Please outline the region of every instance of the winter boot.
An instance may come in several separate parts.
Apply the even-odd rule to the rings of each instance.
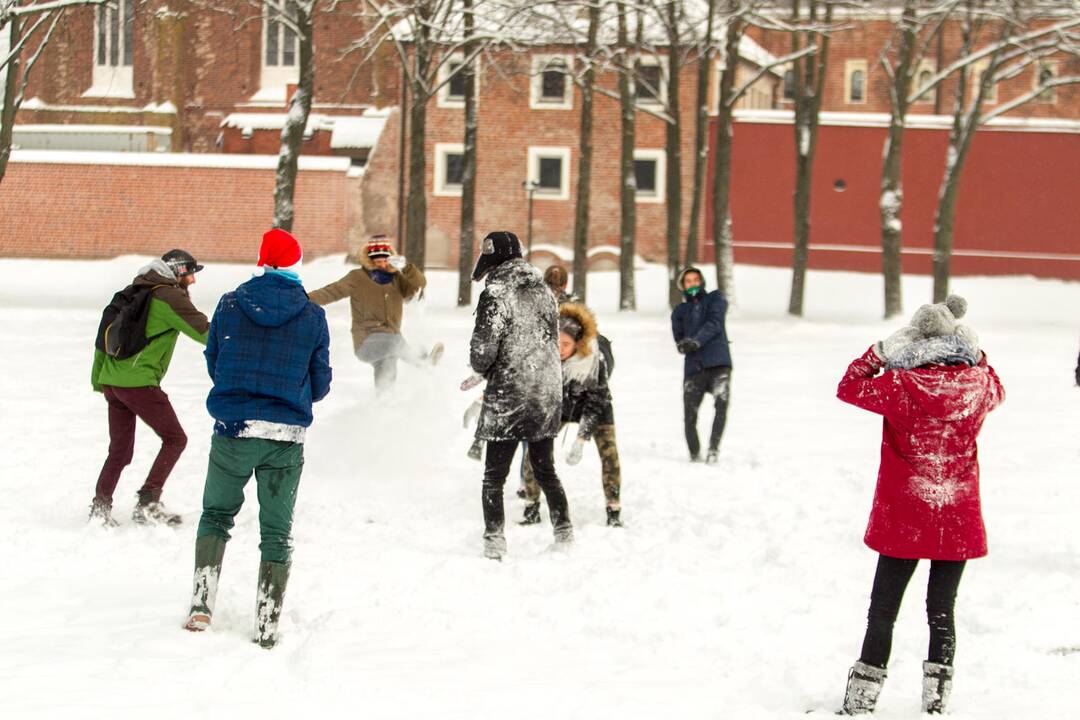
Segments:
[[[939,714],[944,713],[951,693],[952,686],[953,666],[927,661],[923,661],[922,701],[922,713]]]
[[[136,525],[155,525],[159,524],[171,526],[178,526],[183,522],[180,515],[168,511],[160,501],[145,502],[140,501],[133,510],[132,519]]]
[[[226,539],[216,535],[205,535],[197,538],[195,548],[195,565],[191,606],[184,628],[189,631],[198,632],[204,631],[210,626],[226,544]]]
[[[267,649],[273,648],[277,641],[277,630],[290,569],[290,564],[261,561],[259,569],[259,576],[257,594],[255,636],[252,641]]]
[[[501,534],[495,535],[484,534],[484,557],[490,559],[501,561],[503,557],[507,552],[507,545],[505,537]]]
[[[857,661],[849,672],[845,695],[842,708],[840,714],[847,715],[868,714],[874,711],[881,690],[887,675],[886,669],[873,666]]]
[[[705,461],[706,465],[713,465],[717,464],[718,460],[718,450],[709,450],[706,456]]]
[[[111,516],[112,507],[111,503],[105,500],[95,497],[92,501],[91,507],[88,519],[88,523],[94,523],[99,524],[105,528],[114,528],[120,524]]]
[[[534,503],[529,503],[525,505],[523,519],[518,523],[521,525],[528,525],[537,524],[541,523],[540,505],[539,501]]]
[[[563,549],[570,547],[574,542],[574,538],[573,529],[569,522],[557,526],[554,530],[554,540],[556,548]]]
[[[620,509],[608,507],[606,510],[607,514],[607,527],[624,527],[620,517]]]
[[[443,343],[437,341],[427,355],[428,362],[433,366],[437,365],[441,359],[445,349]]]

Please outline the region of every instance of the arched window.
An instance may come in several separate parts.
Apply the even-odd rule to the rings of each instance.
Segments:
[[[862,103],[865,99],[865,75],[863,70],[855,70],[851,76],[851,83],[850,102],[857,103]]]

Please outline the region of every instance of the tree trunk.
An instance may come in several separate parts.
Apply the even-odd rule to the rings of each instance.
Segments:
[[[405,253],[413,264],[423,271],[425,267],[426,240],[426,160],[425,151],[427,92],[418,80],[411,80],[411,106],[409,116],[409,137],[408,186],[406,206],[406,224]]]
[[[465,82],[464,111],[465,118],[462,189],[460,227],[458,295],[457,302],[459,307],[471,305],[472,270],[475,235],[475,204],[477,153],[477,112],[474,63],[479,60],[466,64],[461,70]],[[465,41],[464,52],[466,58],[472,58],[475,51],[474,30],[474,18],[472,12],[472,0],[463,0]]]
[[[902,314],[902,223],[900,218],[903,202],[902,175],[902,149],[911,80],[918,70],[913,66],[917,31],[917,0],[906,0],[900,23],[900,42],[890,95],[891,118],[884,149],[879,207],[881,225],[882,265],[884,287],[885,319]]]
[[[732,225],[730,215],[730,195],[733,124],[732,112],[735,72],[739,62],[739,42],[743,28],[734,20],[730,20],[726,28],[724,68],[720,77],[716,123],[714,171],[712,231],[718,289],[730,302],[734,302],[735,294]]]
[[[6,81],[3,87],[2,104],[0,104],[0,182],[3,181],[10,158],[13,136],[13,130],[17,108],[15,103],[21,65],[20,58],[16,54],[7,65]],[[19,28],[19,19],[16,15],[8,19],[8,24],[11,28],[10,43],[11,48],[16,47],[20,39]],[[6,28],[0,27],[0,32],[4,32]]]
[[[618,39],[622,64],[618,79],[621,119],[620,194],[620,310],[636,310],[636,301],[634,267],[636,220],[636,180],[634,160],[635,128],[635,109],[630,77],[634,65],[630,52],[625,6],[621,4],[618,13]]]
[[[588,11],[589,23],[585,62],[587,63],[582,84],[582,102],[580,132],[577,192],[575,211],[573,273],[573,290],[582,303],[586,302],[587,294],[587,258],[592,149],[593,97],[595,74],[593,63],[595,58],[599,20],[599,3],[591,3]]]
[[[696,110],[694,144],[694,176],[684,266],[693,266],[697,260],[701,210],[704,192],[706,167],[708,154],[706,140],[708,120],[708,87],[710,76],[710,71],[713,28],[716,0],[708,0],[708,14],[704,41],[699,59],[697,83]]]
[[[681,42],[679,25],[681,0],[668,0],[667,11],[667,21],[669,38],[667,84],[667,111],[670,119],[666,126],[666,223],[667,255],[669,279],[669,305],[673,308],[681,302],[681,293],[676,282],[680,270],[681,246],[681,115],[679,99],[681,68],[680,48]]]
[[[306,7],[300,2],[295,3],[299,48],[299,83],[290,101],[286,122],[281,133],[281,144],[275,182],[273,227],[292,231],[295,211],[294,200],[298,168],[298,161],[311,107],[314,85],[313,25],[310,13],[314,13],[315,1]]]

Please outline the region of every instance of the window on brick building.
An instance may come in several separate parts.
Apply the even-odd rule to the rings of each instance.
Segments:
[[[650,58],[644,57],[635,62],[634,77],[634,96],[638,104],[663,104],[666,93],[666,80],[665,76],[666,58]]]
[[[918,72],[915,76],[913,84],[909,91],[914,92],[931,81],[935,73],[935,69],[933,64],[927,61],[923,61]],[[917,101],[919,103],[934,103],[936,95],[936,89],[928,92]]]
[[[467,79],[465,75],[461,70],[463,66],[463,62],[450,62],[448,68],[448,74],[452,75],[447,88],[447,98],[464,102],[467,86]]]
[[[462,144],[452,143],[437,143],[435,148],[434,175],[434,196],[460,196],[462,191],[464,167],[464,149]]]
[[[442,63],[437,74],[437,81],[440,85],[436,96],[437,106],[445,108],[463,108],[467,77],[460,71],[464,63],[464,55],[457,54],[447,61]],[[474,83],[476,77],[474,72]],[[476,99],[480,100],[477,94]]]
[[[537,55],[532,58],[530,92],[530,109],[572,109],[573,87],[569,74],[571,60],[569,56],[557,55]]]
[[[664,150],[658,149],[634,149],[634,167],[636,190],[635,198],[637,202],[651,202],[656,203],[663,202],[665,192],[666,154]]]
[[[569,179],[570,149],[565,147],[529,147],[528,152],[528,173],[527,180],[536,184],[535,198],[566,200],[569,196]]]
[[[114,0],[108,5],[99,5],[95,12],[94,35],[94,61],[92,87],[85,94],[89,96],[133,97],[134,22],[135,0]]]
[[[795,72],[793,69],[789,69],[784,72],[783,79],[782,99],[789,102],[794,100],[796,95],[795,86]]]
[[[294,29],[285,22],[284,18],[296,16],[296,6],[294,0],[265,0],[266,11],[263,18],[260,89],[256,99],[280,102],[286,100],[286,86],[299,83],[299,39]]]
[[[1034,74],[1036,88],[1055,78],[1058,74],[1056,64],[1040,64],[1037,68]],[[1055,89],[1051,88],[1044,91],[1037,96],[1036,101],[1042,103],[1055,103],[1057,98]]]
[[[848,104],[861,104],[866,103],[867,62],[863,60],[847,60],[845,64],[845,99]]]

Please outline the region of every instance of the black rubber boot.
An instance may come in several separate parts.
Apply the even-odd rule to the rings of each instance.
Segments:
[[[607,527],[624,527],[620,517],[620,509],[608,507],[606,511],[607,513]]]

